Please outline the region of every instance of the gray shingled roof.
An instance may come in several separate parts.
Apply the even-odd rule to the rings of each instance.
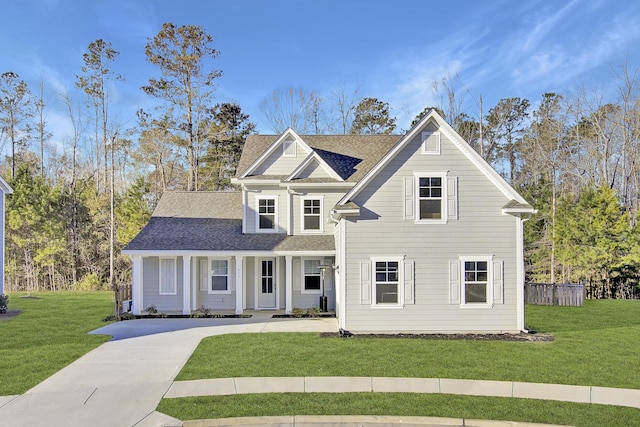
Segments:
[[[203,251],[335,251],[334,236],[308,235],[288,236],[284,234],[242,234],[242,196],[240,192],[166,192],[161,199],[150,220],[140,233],[125,247],[124,251],[181,251],[186,250]]]
[[[357,182],[401,139],[402,135],[300,135],[301,139],[306,143],[330,166],[347,182]],[[270,145],[280,136],[276,135],[250,135],[246,140],[237,170],[238,176],[245,172],[258,157],[267,150]]]

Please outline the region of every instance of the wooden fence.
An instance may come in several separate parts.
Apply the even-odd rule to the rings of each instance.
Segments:
[[[116,288],[116,308],[118,312],[118,316],[129,311],[130,311],[129,303],[124,303],[132,300],[132,285],[121,285]]]
[[[583,306],[585,297],[585,289],[584,284],[551,284],[527,283],[525,286],[525,301],[527,304],[546,305],[571,306]]]

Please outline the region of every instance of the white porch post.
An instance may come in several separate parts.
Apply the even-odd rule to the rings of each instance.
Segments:
[[[292,255],[286,255],[285,258],[285,314],[292,314]]]
[[[240,255],[235,255],[235,287],[236,293],[235,310],[235,314],[239,315],[243,313],[243,305],[245,289],[245,284],[243,280],[243,259],[244,257]]]
[[[142,256],[138,255],[131,255],[132,263],[132,311],[134,315],[140,315],[142,310],[143,304],[143,260]]]
[[[190,306],[191,298],[191,256],[185,255],[183,257],[183,314],[187,315],[191,313],[191,304]]]

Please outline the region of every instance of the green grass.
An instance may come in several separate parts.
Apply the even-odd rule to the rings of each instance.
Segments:
[[[338,394],[328,393],[288,394],[255,394],[227,396],[196,397],[176,399],[163,399],[158,407],[159,411],[183,420],[240,417],[293,415],[378,415],[423,416],[519,421],[580,426],[607,427],[640,426],[640,409],[599,405],[524,399],[464,396],[437,394],[389,393],[360,393]]]
[[[239,334],[210,337],[204,339],[178,376],[177,380],[188,380],[210,378],[268,376],[370,376],[478,379],[618,387],[640,389],[640,372],[637,362],[640,351],[640,301],[588,301],[582,308],[527,306],[527,325],[540,331],[553,333],[557,339],[553,342],[463,341],[374,338],[324,338],[312,333]]]
[[[9,309],[19,309],[23,311],[20,315],[0,322],[0,395],[21,394],[101,344],[108,341],[110,337],[102,335],[88,335],[87,332],[105,325],[102,319],[112,313],[113,294],[109,292],[49,292],[47,293],[32,293],[32,296],[40,296],[40,299],[32,299],[18,298],[22,294],[9,293]]]

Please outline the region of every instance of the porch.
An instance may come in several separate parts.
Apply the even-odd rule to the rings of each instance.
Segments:
[[[257,312],[264,311],[289,315],[301,310],[320,308],[322,295],[326,297],[326,311],[335,311],[336,303],[334,257],[332,252],[307,252],[294,254],[262,253],[159,253],[144,255],[132,255],[133,272],[132,289],[132,314],[141,316],[151,305],[160,313],[189,316],[198,309],[208,313],[243,315],[248,309]]]

